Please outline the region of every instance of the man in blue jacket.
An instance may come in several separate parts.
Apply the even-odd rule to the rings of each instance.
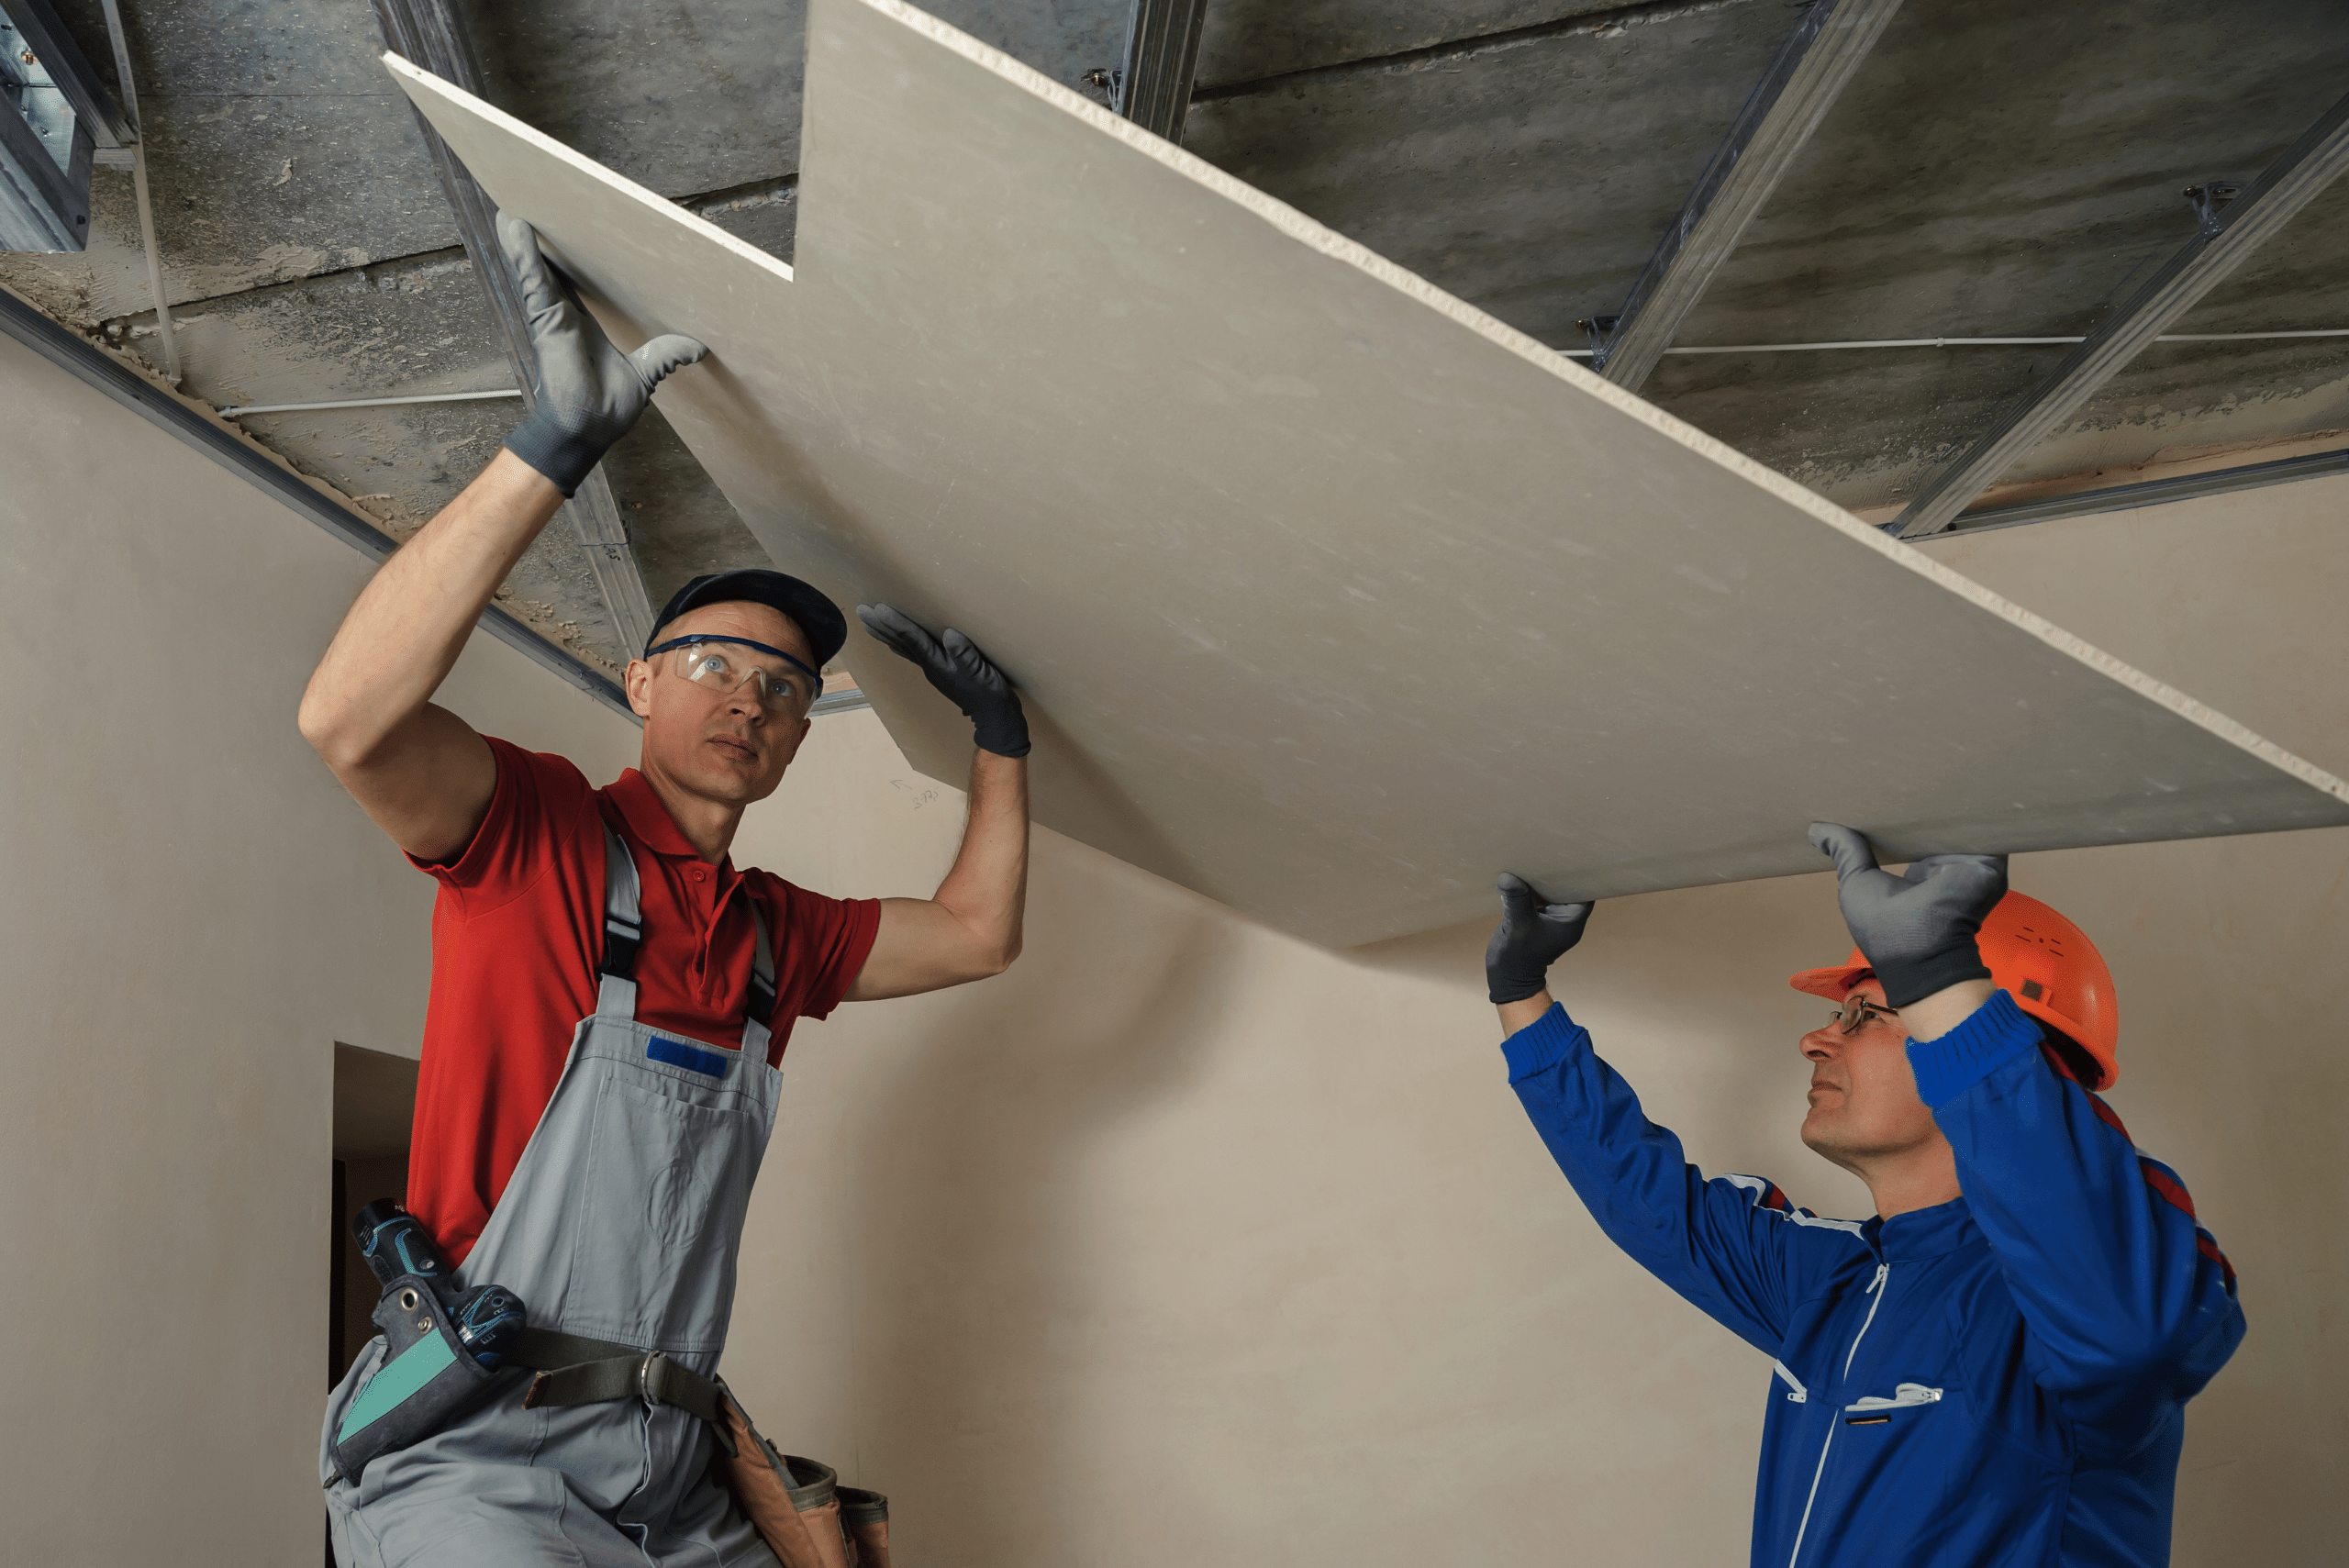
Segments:
[[[1976,934],[2007,894],[2004,857],[1943,855],[1886,873],[1858,831],[1819,823],[1810,837],[1836,864],[1841,909],[1858,947],[1835,1018],[1801,1041],[1813,1073],[1805,1143],[1867,1183],[1878,1213],[1866,1222],[1819,1219],[1754,1176],[1703,1177],[1547,992],[1546,970],[1579,940],[1592,906],[1548,904],[1515,876],[1501,878],[1505,914],[1486,957],[1514,1088],[1560,1166],[1608,1235],[1658,1278],[1776,1362],[1765,1417],[1751,1554],[1757,1567],[2165,1563],[2185,1405],[2225,1362],[2245,1331],[2232,1273],[2174,1174],[2136,1151],[2116,1118],[2079,1080],[2101,1081],[2081,1042],[2044,1032],[1985,964]]]

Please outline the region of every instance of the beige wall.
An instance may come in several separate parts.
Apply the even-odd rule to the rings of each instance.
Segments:
[[[849,1007],[796,1040],[785,1116],[753,1212],[729,1373],[778,1439],[894,1493],[908,1562],[970,1565],[1739,1561],[1767,1367],[1606,1248],[1517,1111],[1480,990],[1481,925],[1347,956],[1313,951],[1060,839],[1040,841],[1028,955],[1008,976],[952,995]],[[0,1385],[0,1481],[11,1562],[310,1563],[320,1532],[311,1473],[324,1329],[331,1041],[412,1052],[422,1009],[429,884],[404,868],[304,751],[290,720],[301,682],[364,563],[198,456],[0,342],[0,606],[14,742],[0,758],[0,847],[17,889],[0,923],[13,1017],[0,1037],[0,1243],[18,1264]],[[2340,1060],[2343,833],[2032,856],[2015,875],[2100,936],[2123,987],[2125,1077],[2114,1099],[2140,1140],[2178,1164],[2244,1275],[2252,1338],[2191,1420],[2177,1562],[2327,1562],[2349,1516],[2332,1477],[2344,1445]],[[2332,535],[2349,481],[2329,481],[1937,546],[1950,561],[2335,769],[2349,763],[2343,566]],[[1862,1195],[1794,1141],[1804,1082],[1791,1042],[1819,1010],[1783,976],[1845,951],[1827,881],[1820,876],[1616,902],[1561,974],[1570,1003],[1709,1170],[1764,1171],[1827,1212],[1861,1213]],[[748,821],[740,857],[839,893],[926,893],[953,850],[959,798],[908,771],[869,714],[823,720],[783,794]],[[476,643],[447,696],[474,721],[611,776],[633,756],[635,731],[495,643]],[[109,668],[77,670],[74,633],[106,627]]]
[[[0,648],[8,741],[0,751],[0,1240],[9,1306],[0,1364],[0,1559],[29,1564],[316,1564],[323,1538],[315,1463],[325,1354],[333,1040],[414,1054],[427,981],[430,883],[406,868],[306,750],[293,724],[301,684],[368,567],[350,548],[6,339],[0,345]],[[475,720],[608,775],[634,756],[637,730],[500,644],[477,637],[448,693]]]

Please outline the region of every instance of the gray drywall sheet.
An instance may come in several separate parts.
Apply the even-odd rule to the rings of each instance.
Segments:
[[[1040,821],[1302,937],[1351,945],[1488,914],[1494,873],[1513,868],[1557,895],[1598,896],[1818,870],[1803,828],[1821,817],[1865,828],[1892,852],[2042,849],[2349,823],[2342,783],[1965,580],[1411,275],[951,28],[891,0],[814,0],[796,272],[447,85],[393,61],[395,73],[496,202],[537,226],[621,340],[682,330],[714,350],[661,390],[663,411],[778,562],[848,602],[881,599],[973,635],[1020,684],[1038,729],[1034,799]],[[957,784],[968,765],[967,723],[861,632],[847,659],[914,765]]]

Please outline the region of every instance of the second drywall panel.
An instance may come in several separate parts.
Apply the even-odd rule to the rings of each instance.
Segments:
[[[618,334],[684,330],[714,350],[662,391],[665,413],[778,562],[847,600],[882,598],[969,632],[1022,684],[1038,721],[1038,818],[1298,935],[1343,945],[1442,925],[1486,909],[1494,873],[1515,868],[1555,893],[1598,896],[1813,869],[1803,825],[1822,816],[1863,826],[1896,852],[2050,848],[2349,822],[2340,784],[1291,211],[893,0],[820,0],[813,6],[797,273],[428,76],[395,72],[491,194],[548,237]],[[968,730],[905,666],[857,644],[849,657],[908,757],[941,778],[959,778]]]

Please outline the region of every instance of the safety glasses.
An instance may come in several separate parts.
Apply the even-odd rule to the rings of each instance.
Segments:
[[[1841,1032],[1849,1035],[1878,1017],[1898,1022],[1898,1010],[1869,1002],[1854,995],[1847,997],[1831,1016],[1831,1023],[1839,1026]]]
[[[672,671],[677,676],[722,694],[732,694],[748,683],[766,713],[803,719],[822,688],[819,673],[785,651],[745,639],[707,635],[692,635],[674,639],[646,650],[647,662],[673,651]]]

